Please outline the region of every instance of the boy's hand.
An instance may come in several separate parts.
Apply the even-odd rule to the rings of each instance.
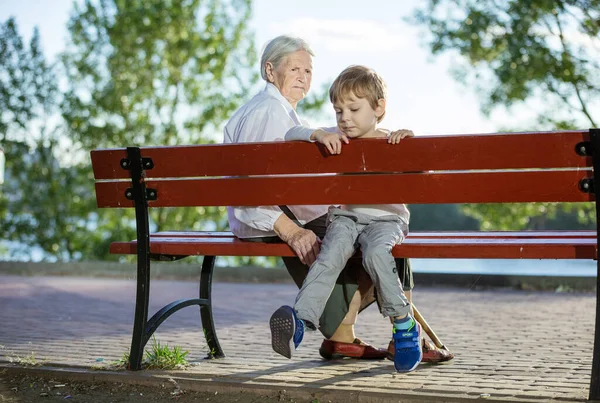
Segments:
[[[388,137],[388,143],[391,144],[397,144],[401,141],[399,140],[409,137],[414,137],[414,133],[410,130],[405,129],[401,129],[396,131],[392,131]]]
[[[349,145],[349,139],[345,134],[341,134],[329,132],[319,129],[311,134],[311,139],[316,141],[325,145],[330,154],[341,154],[342,142]]]

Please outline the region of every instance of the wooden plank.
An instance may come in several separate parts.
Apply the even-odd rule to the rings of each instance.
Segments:
[[[424,238],[422,239],[408,239],[402,244],[394,247],[393,254],[397,257],[426,258],[487,258],[510,259],[594,259],[597,255],[596,239],[586,238],[519,239],[478,239]],[[151,252],[157,254],[189,256],[194,255],[231,256],[293,256],[294,254],[287,244],[247,242],[234,238],[200,238],[194,239],[174,237],[175,238],[158,238],[151,241]],[[136,242],[118,242],[111,244],[110,251],[114,254],[136,254]]]
[[[557,230],[534,230],[530,231],[411,231],[407,238],[499,238],[503,239],[508,238],[538,238],[542,239],[547,238],[596,238],[596,230],[567,230],[563,231]],[[173,238],[177,237],[186,238],[208,238],[212,237],[231,238],[236,238],[232,232],[228,231],[217,232],[213,231],[163,231],[157,233],[151,234],[151,240],[157,238]]]
[[[504,172],[470,172],[437,174],[433,173],[348,175],[265,177],[181,180],[169,181],[148,181],[147,186],[158,191],[158,200],[149,202],[150,207],[187,206],[217,206],[240,205],[250,206],[271,205],[299,205],[322,204],[447,203],[541,202],[582,202],[594,200],[594,195],[579,191],[578,184],[581,179],[591,177],[592,171],[508,171]],[[132,207],[133,203],[125,198],[125,191],[131,184],[123,182],[96,182],[97,207]]]
[[[493,238],[502,239],[509,239],[513,238],[530,239],[565,238],[596,238],[596,230],[576,230],[562,231],[552,230],[544,231],[540,230],[538,231],[436,231],[422,231],[410,232],[407,238],[415,239],[418,238],[454,238],[458,239],[467,238],[478,238],[489,239]]]
[[[589,131],[564,131],[560,132],[515,133],[463,135],[427,136],[404,139],[400,145],[389,145],[385,139],[372,139],[352,140],[350,144],[344,145],[342,155],[328,155],[319,144],[304,142],[283,142],[161,147],[143,147],[142,155],[153,159],[155,167],[145,172],[148,178],[291,174],[371,172],[413,172],[435,170],[510,169],[535,168],[591,167],[591,158],[578,156],[575,151],[576,144],[589,138]],[[129,178],[129,172],[120,167],[120,160],[126,157],[126,149],[92,150],[91,156],[95,179],[108,179]]]
[[[196,238],[219,237],[235,237],[233,233],[229,231],[162,231],[157,233],[151,234],[151,238],[168,237],[181,237]]]

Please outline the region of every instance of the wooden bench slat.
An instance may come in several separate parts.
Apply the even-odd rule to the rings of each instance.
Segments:
[[[537,231],[533,230],[531,231],[432,231],[414,231],[409,233],[408,238],[412,239],[417,238],[520,238],[537,238],[541,239],[550,238],[596,238],[596,230],[569,230],[563,231],[539,230]],[[164,238],[204,238],[208,237],[235,238],[233,233],[229,231],[222,231],[218,232],[212,231],[162,231],[157,233],[151,234],[151,239]]]
[[[393,252],[394,256],[399,257],[407,256],[413,258],[490,258],[523,259],[594,259],[597,254],[596,238],[548,238],[528,239],[442,238],[412,238],[408,237],[401,245],[394,247]],[[242,241],[236,238],[175,238],[152,238],[151,243],[151,253],[169,255],[250,256],[294,256],[293,252],[286,243],[263,243]],[[111,244],[111,253],[118,254],[137,254],[136,241],[130,242],[118,242]]]
[[[348,172],[411,172],[431,170],[458,170],[581,167],[591,167],[591,158],[578,156],[575,151],[575,145],[582,141],[589,141],[589,131],[566,131],[560,132],[519,133],[431,136],[417,137],[405,140],[399,145],[387,145],[385,139],[372,139],[354,140],[343,148],[343,157],[327,155],[322,147],[310,143],[288,142],[162,147],[142,147],[142,156],[152,158],[155,167],[146,171],[147,178],[160,178],[281,174]],[[120,168],[119,163],[126,155],[126,149],[92,150],[91,155],[95,179],[110,179],[129,178],[129,171]]]
[[[163,231],[151,234],[151,238],[166,237],[195,237],[193,238],[202,237],[235,237],[233,233],[229,231]]]
[[[311,177],[298,176],[206,179],[168,181],[147,181],[147,186],[158,191],[158,200],[149,202],[150,207],[191,206],[218,206],[241,205],[249,206],[270,205],[299,205],[344,203],[349,204],[409,203],[482,203],[505,202],[582,202],[594,200],[594,195],[580,191],[577,185],[581,179],[591,177],[592,171],[526,171],[455,173],[420,173],[396,175],[391,174],[331,175]],[[128,182],[96,182],[96,189],[98,207],[133,207],[133,202],[125,198],[125,190],[131,186]]]

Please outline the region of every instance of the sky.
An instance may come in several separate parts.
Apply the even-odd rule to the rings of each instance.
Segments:
[[[456,55],[431,56],[423,40],[424,34],[423,28],[415,27],[404,21],[403,17],[410,15],[415,6],[425,2],[416,0],[326,0],[305,0],[298,2],[275,0],[254,0],[251,27],[255,34],[256,49],[260,51],[268,40],[280,34],[291,34],[301,36],[308,40],[315,53],[312,89],[320,89],[322,84],[332,82],[338,73],[351,64],[363,64],[376,70],[386,81],[388,88],[388,105],[385,119],[379,126],[390,129],[411,129],[417,134],[489,133],[507,126],[506,114],[499,112],[486,119],[480,111],[478,95],[458,83],[450,75],[450,68]],[[39,27],[43,49],[50,61],[64,49],[67,37],[66,24],[74,0],[0,0],[0,21],[4,22],[9,16],[15,16],[21,34],[28,40],[35,26]],[[333,110],[328,107],[322,121],[312,123],[335,125]]]

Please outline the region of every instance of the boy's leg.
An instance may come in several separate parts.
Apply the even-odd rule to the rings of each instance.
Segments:
[[[353,325],[344,326],[343,323],[347,316],[356,316],[351,313],[357,310],[358,306],[352,306],[353,297],[359,292],[359,285],[364,278],[366,274],[359,259],[350,259],[346,267],[339,276],[320,319],[319,330],[327,340],[336,335],[340,337],[348,336],[346,340],[341,339],[339,340],[350,342],[354,341]],[[296,257],[283,257],[282,259],[290,275],[296,284],[300,289],[309,271],[309,266],[305,265]],[[320,217],[306,224],[303,228],[313,231],[321,240],[325,237],[327,225],[327,214]],[[368,277],[369,286],[373,289],[372,284]],[[369,304],[375,300],[371,297]],[[364,288],[361,284],[361,289]]]
[[[380,217],[371,221],[364,229],[359,236],[359,241],[363,255],[363,264],[377,288],[382,314],[393,319],[394,363],[396,370],[400,372],[408,372],[414,370],[422,360],[421,336],[420,326],[412,316],[409,303],[404,295],[400,281],[398,277],[396,265],[391,252],[394,245],[402,241],[406,232],[405,225],[394,217]]]
[[[311,267],[296,300],[294,308],[287,306],[280,307],[270,318],[270,324],[273,350],[288,358],[292,357],[293,352],[299,345],[302,340],[305,326],[315,329],[338,277],[348,260],[354,252],[357,232],[353,220],[347,217],[334,217],[322,243],[321,250],[317,259]]]
[[[403,317],[410,313],[410,303],[407,299],[397,272],[398,270],[395,260],[391,253],[392,248],[404,239],[406,230],[404,225],[400,220],[379,218],[372,221],[363,229],[358,238],[363,257],[363,266],[371,278],[377,290],[380,309],[383,315],[387,317]]]
[[[337,356],[371,359],[381,359],[387,356],[387,350],[374,348],[359,341],[356,337],[354,330],[357,313],[371,305],[375,300],[374,285],[362,266],[362,260],[358,258],[351,258],[338,278],[320,320],[319,330],[325,338],[319,351],[323,358],[328,359]],[[284,257],[283,261],[290,275],[296,284],[300,288],[309,271],[309,267],[301,263],[297,257]],[[323,239],[326,231],[326,216],[324,215],[308,223],[304,227],[314,232],[319,238]],[[412,277],[410,267],[404,259],[400,258],[396,260],[398,268],[398,274],[403,284],[412,284]],[[410,280],[404,281],[405,278]]]
[[[357,232],[355,222],[351,217],[333,215],[321,245],[321,249],[316,261],[312,265],[297,296],[294,308],[299,318],[310,322],[316,326],[319,322],[333,289],[340,274],[355,251]]]
[[[353,323],[350,319],[355,317],[359,308],[362,308],[361,301],[353,305],[353,297],[359,293],[359,285],[361,280],[360,271],[365,272],[359,259],[351,259],[346,267],[338,277],[319,321],[319,330],[327,340],[335,336],[337,340],[351,343],[354,339],[353,334]],[[298,258],[294,257],[285,257],[283,260],[290,275],[298,287],[300,288],[309,271],[309,267],[302,264]],[[370,292],[370,297],[368,305],[375,301]],[[345,335],[349,335],[347,339],[344,339]]]

